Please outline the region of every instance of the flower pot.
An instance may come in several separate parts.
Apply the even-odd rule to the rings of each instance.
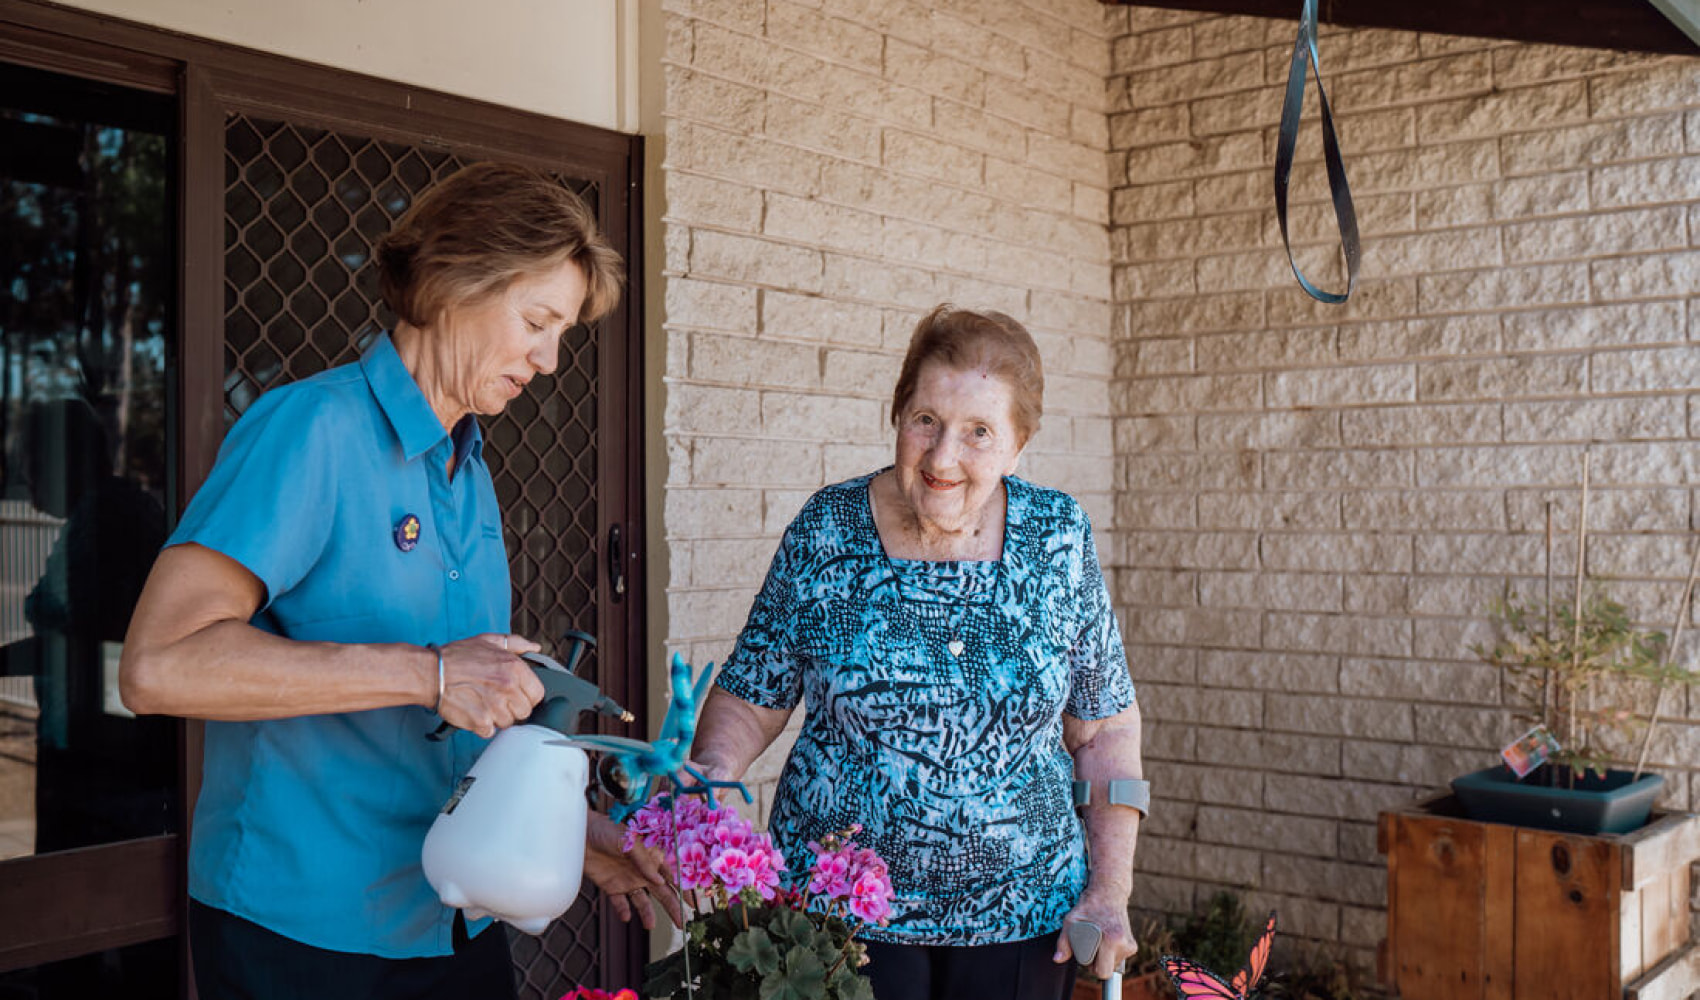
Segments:
[[[1172,1000],[1174,993],[1169,989],[1162,972],[1152,972],[1134,977],[1123,977],[1120,1000]],[[1082,975],[1077,978],[1070,1000],[1115,1000],[1104,996],[1102,981]]]
[[[1458,777],[1452,781],[1452,787],[1467,816],[1474,820],[1589,835],[1626,833],[1645,825],[1664,781],[1660,775],[1645,775],[1635,780],[1631,771],[1609,770],[1603,780],[1590,772],[1577,778],[1574,787],[1549,786],[1527,779],[1519,781],[1503,764]],[[1544,766],[1531,779],[1549,770]]]

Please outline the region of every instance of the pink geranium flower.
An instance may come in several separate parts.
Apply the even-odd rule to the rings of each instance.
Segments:
[[[810,842],[808,846],[814,854],[815,861],[810,873],[809,892],[825,894],[830,898],[841,898],[848,894],[850,887],[851,858],[848,851],[827,849],[815,842]]]
[[[716,853],[710,865],[710,869],[721,882],[729,893],[734,894],[746,887],[754,885],[754,873],[751,867],[749,855],[739,848],[724,848]]]
[[[855,916],[872,923],[880,923],[889,917],[891,911],[890,902],[895,896],[888,880],[870,869],[862,872],[856,879],[850,894],[849,909]]]
[[[855,916],[869,922],[884,922],[891,913],[890,901],[896,898],[890,883],[888,867],[875,851],[835,835],[826,838],[826,845],[812,842],[808,845],[815,858],[810,870],[809,889],[830,906],[842,904]]]
[[[709,888],[713,885],[713,874],[708,849],[694,838],[678,845],[675,858],[668,858],[669,869],[676,867],[672,874],[680,889],[685,891]]]

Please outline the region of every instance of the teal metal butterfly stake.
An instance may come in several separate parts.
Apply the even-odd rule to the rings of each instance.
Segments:
[[[1346,302],[1355,287],[1361,258],[1361,250],[1357,219],[1329,102],[1322,81],[1317,43],[1318,0],[1304,0],[1301,17],[1292,57],[1279,130],[1274,175],[1275,196],[1278,221],[1290,266],[1301,288],[1312,297],[1324,303],[1337,304]],[[1347,272],[1347,286],[1343,293],[1328,292],[1316,286],[1304,275],[1293,256],[1289,234],[1288,207],[1289,184],[1296,148],[1307,74],[1307,62],[1315,72],[1321,119],[1325,164]]]
[[[610,735],[573,735],[554,742],[602,753],[597,769],[598,783],[616,802],[609,815],[622,822],[649,800],[658,779],[673,779],[678,793],[706,795],[713,788],[733,789],[741,793],[746,803],[754,802],[751,794],[741,782],[712,781],[686,761],[695,733],[698,710],[712,679],[715,664],[709,663],[693,681],[690,665],[675,652],[670,663],[670,704],[656,740],[648,742]]]

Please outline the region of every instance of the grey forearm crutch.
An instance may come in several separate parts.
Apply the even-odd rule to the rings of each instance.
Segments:
[[[1078,920],[1068,926],[1067,934],[1070,945],[1076,959],[1083,967],[1090,966],[1102,941],[1103,931],[1094,921]],[[1118,964],[1109,977],[1103,981],[1103,1000],[1117,1000],[1121,997],[1122,965]]]

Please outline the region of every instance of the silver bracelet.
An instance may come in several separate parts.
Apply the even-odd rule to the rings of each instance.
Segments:
[[[427,648],[436,654],[437,668],[437,695],[436,702],[432,709],[433,713],[439,716],[445,691],[445,665],[442,650],[437,644],[427,644]]]

